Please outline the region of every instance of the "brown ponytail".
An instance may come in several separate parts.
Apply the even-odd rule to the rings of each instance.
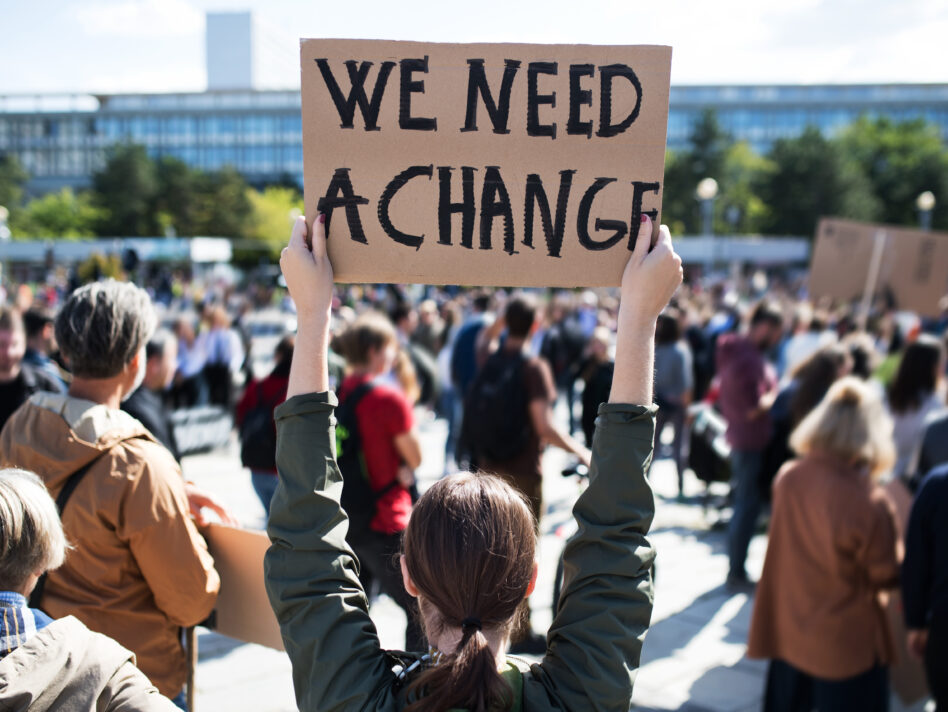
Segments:
[[[423,672],[409,687],[408,694],[412,701],[405,712],[444,712],[456,707],[475,712],[507,710],[512,704],[512,692],[496,668],[496,661],[484,631],[506,634],[527,591],[532,576],[536,546],[533,514],[524,499],[504,481],[489,475],[464,473],[436,482],[415,505],[403,540],[407,571],[418,590],[421,615],[430,639],[452,628],[461,630],[460,641],[454,651],[442,651],[441,661]]]

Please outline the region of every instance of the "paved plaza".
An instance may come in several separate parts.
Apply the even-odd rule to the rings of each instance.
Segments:
[[[704,512],[701,502],[702,485],[692,479],[686,482],[686,501],[677,501],[674,467],[670,460],[658,460],[651,475],[656,494],[656,515],[650,538],[657,551],[655,607],[635,688],[634,703],[641,710],[686,710],[692,712],[747,712],[760,709],[766,663],[747,659],[744,654],[753,601],[746,593],[730,594],[722,587],[727,571],[724,530],[716,524],[719,515],[714,508]],[[232,640],[202,629],[199,639],[196,712],[289,712],[296,710],[288,661],[283,653]],[[557,557],[562,548],[571,506],[580,491],[578,482],[558,476],[568,459],[560,451],[547,451],[544,460],[544,494],[546,513],[542,526],[540,578],[531,602],[535,629],[543,632],[550,623],[553,581]],[[184,463],[186,477],[217,493],[247,527],[263,527],[263,510],[253,492],[248,472],[240,468],[236,444],[228,451],[188,457]],[[431,419],[422,423],[421,431],[425,461],[420,471],[422,488],[439,477],[443,468],[444,424]],[[405,621],[401,610],[383,596],[371,609],[384,647],[402,647]],[[754,537],[747,566],[752,579],[760,575],[766,544],[765,536]],[[923,704],[907,709],[894,702],[891,710],[923,710]]]

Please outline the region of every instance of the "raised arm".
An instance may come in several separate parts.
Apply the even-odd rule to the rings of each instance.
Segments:
[[[564,709],[605,710],[628,709],[645,634],[649,626],[652,607],[652,584],[649,570],[655,555],[646,537],[654,511],[653,496],[644,476],[651,458],[654,429],[654,408],[651,404],[655,320],[681,281],[681,261],[672,249],[668,228],[662,227],[656,245],[649,251],[652,222],[644,218],[640,237],[623,275],[614,379],[609,402],[600,406],[593,446],[589,486],[573,507],[578,529],[564,552],[564,587],[548,637],[548,651],[541,664],[534,667],[536,683],[546,689],[531,694],[555,696]]]
[[[306,223],[300,218],[294,227],[290,243],[281,256],[281,267],[298,312],[298,335],[289,377],[288,400],[276,409],[278,487],[271,505],[268,530],[272,544],[265,557],[266,588],[291,662],[298,708],[303,712],[328,710],[383,709],[391,705],[391,663],[381,650],[374,625],[368,615],[366,598],[359,581],[357,560],[345,540],[349,521],[340,506],[342,480],[335,458],[334,395],[328,392],[327,352],[329,319],[332,291],[332,270],[327,258],[324,223],[316,220],[311,247],[306,242]]]
[[[324,214],[315,219],[312,241],[307,240],[307,227],[304,216],[298,217],[294,225],[289,244],[281,253],[280,266],[297,310],[298,328],[295,353],[305,354],[305,358],[293,358],[290,371],[287,398],[306,393],[327,391],[329,387],[328,368],[328,346],[333,284],[333,272],[327,254]]]

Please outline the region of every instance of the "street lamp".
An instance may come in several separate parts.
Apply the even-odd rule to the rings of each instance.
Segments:
[[[714,252],[713,229],[713,204],[718,192],[718,183],[714,178],[706,177],[699,182],[696,189],[696,197],[700,204],[702,216],[703,234],[709,238],[709,244],[708,257],[706,269],[709,273],[713,266],[715,256]]]
[[[924,191],[916,198],[916,205],[919,215],[919,223],[921,229],[927,231],[931,229],[932,214],[936,201],[935,197],[932,191]]]

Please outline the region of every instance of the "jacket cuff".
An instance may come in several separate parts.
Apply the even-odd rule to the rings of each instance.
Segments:
[[[290,417],[322,412],[331,414],[339,403],[333,391],[325,391],[296,395],[281,404],[274,410],[274,419],[278,421]]]

